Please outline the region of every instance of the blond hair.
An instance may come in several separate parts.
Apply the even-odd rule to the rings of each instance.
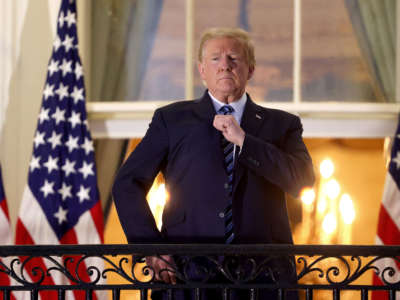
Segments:
[[[254,46],[249,35],[245,30],[238,28],[211,28],[202,33],[198,53],[198,61],[202,63],[203,53],[204,47],[207,41],[218,38],[231,38],[239,42],[243,47],[245,51],[246,56],[249,67],[254,68],[256,63],[254,50]]]

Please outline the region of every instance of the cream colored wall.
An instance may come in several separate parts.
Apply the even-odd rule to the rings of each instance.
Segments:
[[[4,87],[5,91],[2,101],[3,105],[3,129],[0,147],[5,191],[7,196],[11,220],[14,226],[23,190],[27,179],[28,166],[32,150],[33,137],[39,108],[41,100],[41,94],[46,74],[47,64],[50,55],[53,36],[50,8],[48,0],[33,1],[21,0],[3,2],[3,5],[11,12],[10,21],[2,31],[9,33],[6,41],[11,49],[8,57],[1,56],[1,60],[11,60],[10,67],[6,75],[9,80],[8,85]],[[53,3],[51,9],[55,8]]]
[[[0,160],[2,168],[4,186],[7,198],[12,226],[14,228],[24,187],[27,181],[28,167],[32,152],[33,139],[42,98],[42,92],[46,77],[47,66],[51,53],[53,40],[55,35],[57,17],[61,0],[19,0],[7,1],[0,1],[0,81],[0,124],[3,124],[0,140]],[[86,33],[81,28],[91,20],[87,19],[77,24],[80,37],[80,49],[85,49]],[[84,16],[88,6],[88,1],[78,0],[78,12]],[[85,70],[86,51],[81,50]],[[85,27],[90,31],[90,26]]]

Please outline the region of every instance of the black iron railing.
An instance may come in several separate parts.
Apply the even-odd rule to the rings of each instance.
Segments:
[[[248,291],[248,299],[256,299],[263,291],[274,291],[279,299],[284,299],[296,290],[302,299],[340,299],[351,293],[350,299],[370,299],[370,292],[376,290],[385,291],[387,299],[396,299],[396,291],[400,291],[400,275],[398,271],[400,260],[400,246],[369,246],[265,245],[238,245],[194,244],[176,245],[142,244],[144,245],[79,245],[57,246],[50,245],[36,246],[0,246],[0,291],[2,299],[11,299],[11,295],[29,293],[31,299],[38,299],[39,294],[44,299],[66,299],[69,292],[81,295],[82,299],[99,299],[106,293],[111,295],[113,299],[120,299],[122,292],[126,290],[138,290],[141,299],[146,299],[151,290],[164,291],[170,299],[174,299],[176,294],[183,290],[193,295],[193,299],[201,299],[200,295],[211,290],[221,295],[221,299],[230,299],[230,294],[239,291]],[[176,274],[178,282],[174,284],[168,284],[156,281],[153,270],[144,264],[145,256],[172,254],[176,262],[168,267]],[[380,275],[384,285],[372,285],[371,276],[374,272]]]

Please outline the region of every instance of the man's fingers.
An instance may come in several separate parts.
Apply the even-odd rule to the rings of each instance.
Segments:
[[[171,281],[172,284],[176,284],[177,282],[176,283],[176,278],[175,273],[170,273],[170,277]]]
[[[213,126],[222,133],[226,140],[235,144],[241,147],[242,147],[244,139],[245,132],[243,130],[232,115],[215,115],[213,123]]]
[[[222,124],[220,117],[219,119],[217,114],[214,118],[213,123],[213,125],[216,129],[221,131],[222,130],[222,126],[223,122]]]
[[[161,278],[162,276],[164,282],[175,284],[176,282],[176,277],[173,269],[175,268],[175,264],[173,259],[172,256],[168,255],[162,255],[160,259],[162,267],[160,270],[161,274]]]
[[[159,273],[161,278],[160,280],[166,283],[169,283],[176,284],[176,278],[174,272],[168,270],[172,270],[169,268],[164,268],[159,270],[161,272]]]
[[[154,271],[155,279],[156,280],[174,284],[176,283],[176,277],[174,271],[175,266],[174,261],[172,257],[168,255],[163,255],[159,257],[154,256],[148,257],[146,257],[146,264],[151,267],[152,270]]]
[[[235,123],[236,121],[233,116],[229,115],[215,115],[213,123],[213,126],[217,129],[221,131],[223,131],[227,129],[230,126],[234,125],[234,121]]]

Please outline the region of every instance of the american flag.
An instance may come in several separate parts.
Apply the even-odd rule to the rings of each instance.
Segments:
[[[4,245],[6,244],[7,245],[12,243],[12,236],[10,228],[10,222],[6,197],[3,185],[2,175],[2,171],[0,166],[0,244]]]
[[[400,117],[396,133],[394,137],[391,151],[391,155],[386,178],[383,196],[379,214],[378,227],[376,239],[376,243],[379,245],[400,245]],[[389,258],[379,260],[376,264],[380,271],[387,267],[393,267],[396,271],[395,276],[390,279],[394,282],[400,282],[400,264]],[[387,293],[374,291],[372,295],[372,300],[388,299]],[[382,285],[383,283],[380,276],[373,274],[373,283],[377,285]],[[400,295],[398,291],[395,299],[400,299]],[[387,274],[386,277],[388,279]]]
[[[88,127],[87,116],[85,104],[85,92],[82,66],[78,51],[76,0],[62,0],[57,22],[57,33],[53,46],[52,54],[48,65],[48,69],[38,121],[33,143],[33,154],[29,165],[28,184],[25,188],[16,229],[16,244],[97,244],[103,242],[103,219],[97,183],[93,144]],[[57,299],[57,295],[47,295],[41,294],[41,299]],[[47,278],[45,284],[58,283],[58,278]],[[78,292],[74,292],[75,299],[84,299],[84,295]],[[37,262],[44,267],[47,262],[42,260]],[[86,271],[81,274],[89,281]],[[28,270],[29,275],[34,277],[33,273]]]
[[[12,234],[10,225],[10,221],[8,211],[8,207],[4,189],[3,184],[1,166],[0,169],[0,245],[8,245],[12,244]],[[10,278],[4,273],[0,271],[0,285],[6,286],[10,284]],[[0,262],[2,262],[9,266],[10,260],[4,257]],[[0,298],[3,298],[3,292],[0,292]],[[11,300],[16,299],[11,294]]]

